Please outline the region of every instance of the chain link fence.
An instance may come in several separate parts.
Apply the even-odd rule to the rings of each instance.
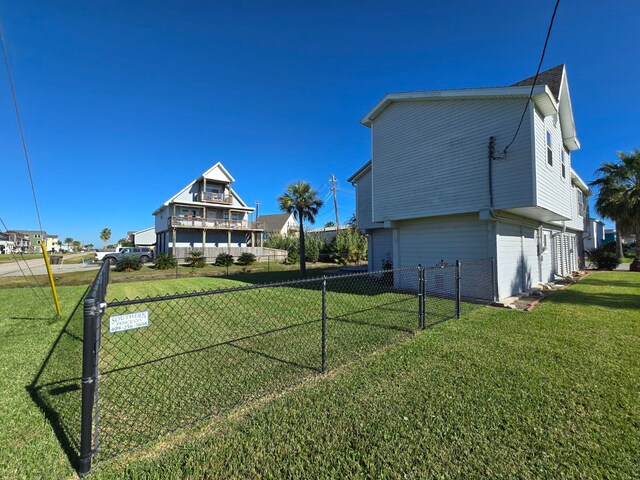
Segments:
[[[154,297],[113,299],[107,298],[108,266],[100,270],[84,301],[82,396],[79,473],[90,472],[92,459],[108,459],[146,444],[165,434],[230,410],[249,401],[273,394],[414,334],[418,331],[462,314],[465,310],[493,301],[493,291],[485,285],[494,285],[492,260],[457,263],[359,273]]]

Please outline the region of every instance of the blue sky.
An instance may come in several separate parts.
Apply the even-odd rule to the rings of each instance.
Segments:
[[[120,1],[98,2],[19,0],[0,3],[0,17],[8,45],[45,231],[100,245],[99,231],[110,226],[115,239],[153,224],[152,211],[184,185],[219,160],[236,178],[235,188],[247,203],[261,202],[261,213],[277,213],[276,198],[290,182],[303,178],[319,188],[332,173],[339,179],[338,197],[341,217],[346,220],[354,210],[355,194],[345,179],[370,157],[370,131],[357,122],[386,92],[506,85],[534,74],[554,1],[343,2],[290,2]],[[638,138],[640,59],[640,43],[637,39],[640,4],[632,0],[616,2],[562,0],[543,69],[566,62],[581,150],[573,154],[573,165],[587,182],[601,161],[615,159],[615,152],[640,146]],[[0,72],[0,155],[2,168],[0,214],[10,229],[37,229],[37,222],[4,68]],[[322,225],[334,215],[329,201],[316,222]]]

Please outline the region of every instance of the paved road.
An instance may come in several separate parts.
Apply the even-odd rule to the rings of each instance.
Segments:
[[[630,263],[622,263],[615,269],[618,271],[629,271],[630,269]]]
[[[23,276],[22,270],[27,275],[33,274],[38,275],[46,274],[46,267],[43,259],[36,259],[24,260],[17,256],[18,264],[14,261],[0,264],[0,277]],[[53,273],[64,273],[98,268],[101,264],[81,264],[55,265],[51,265]],[[65,258],[71,258],[84,255],[84,253],[66,255]]]

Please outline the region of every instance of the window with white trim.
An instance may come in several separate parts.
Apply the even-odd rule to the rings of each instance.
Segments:
[[[551,166],[553,166],[553,152],[551,146],[551,134],[548,130],[546,133],[547,157],[547,163]]]

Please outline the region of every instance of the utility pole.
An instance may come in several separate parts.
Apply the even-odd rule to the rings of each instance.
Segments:
[[[259,200],[256,200],[255,203],[255,221],[257,221],[259,216],[259,210],[260,204],[261,204]]]
[[[338,234],[340,231],[340,226],[338,212],[338,207],[337,198],[336,191],[337,193],[336,179],[333,173],[329,179],[331,183],[331,190],[333,194],[334,208],[335,212],[336,224],[336,230]]]

